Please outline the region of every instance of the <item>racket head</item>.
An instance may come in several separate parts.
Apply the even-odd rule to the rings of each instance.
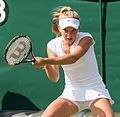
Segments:
[[[32,45],[31,40],[28,36],[24,35],[17,35],[19,36],[15,36],[7,45],[4,52],[4,58],[7,64],[11,66],[13,66],[23,63],[30,53],[31,51],[32,53]]]

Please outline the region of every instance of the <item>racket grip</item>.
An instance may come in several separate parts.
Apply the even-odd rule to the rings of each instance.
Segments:
[[[27,60],[23,61],[24,63],[29,62],[35,62],[37,60],[34,59],[32,60]]]

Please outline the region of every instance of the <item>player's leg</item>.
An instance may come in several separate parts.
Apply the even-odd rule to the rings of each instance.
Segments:
[[[93,111],[94,117],[115,117],[114,113],[113,113],[111,104],[110,103],[109,99],[105,98],[98,98],[100,99],[96,99],[90,106],[92,113]]]
[[[77,105],[70,101],[66,99],[62,98],[59,98],[57,99],[51,103],[43,113],[41,117],[69,117],[78,111],[78,109]]]

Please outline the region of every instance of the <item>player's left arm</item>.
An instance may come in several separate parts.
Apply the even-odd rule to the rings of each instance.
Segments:
[[[81,39],[79,43],[76,47],[73,53],[58,57],[45,58],[43,62],[43,64],[49,64],[56,65],[60,65],[73,64],[74,63],[87,52],[90,47],[93,43],[93,39],[90,37],[85,37]]]

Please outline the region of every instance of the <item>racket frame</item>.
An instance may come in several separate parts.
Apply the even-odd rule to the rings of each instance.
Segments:
[[[4,59],[8,65],[13,66],[18,65],[22,63],[31,62],[35,62],[36,60],[35,61],[34,53],[32,51],[32,45],[31,40],[28,36],[24,35],[18,35],[14,37],[7,45],[4,51]],[[23,37],[27,38],[30,44],[30,48],[28,52],[27,53],[26,57],[22,58],[24,59],[18,63],[13,64],[9,64],[9,62],[7,60],[6,56],[9,48],[12,44],[14,42],[18,39],[20,38]],[[30,54],[31,53],[33,60],[27,60],[27,58]]]

